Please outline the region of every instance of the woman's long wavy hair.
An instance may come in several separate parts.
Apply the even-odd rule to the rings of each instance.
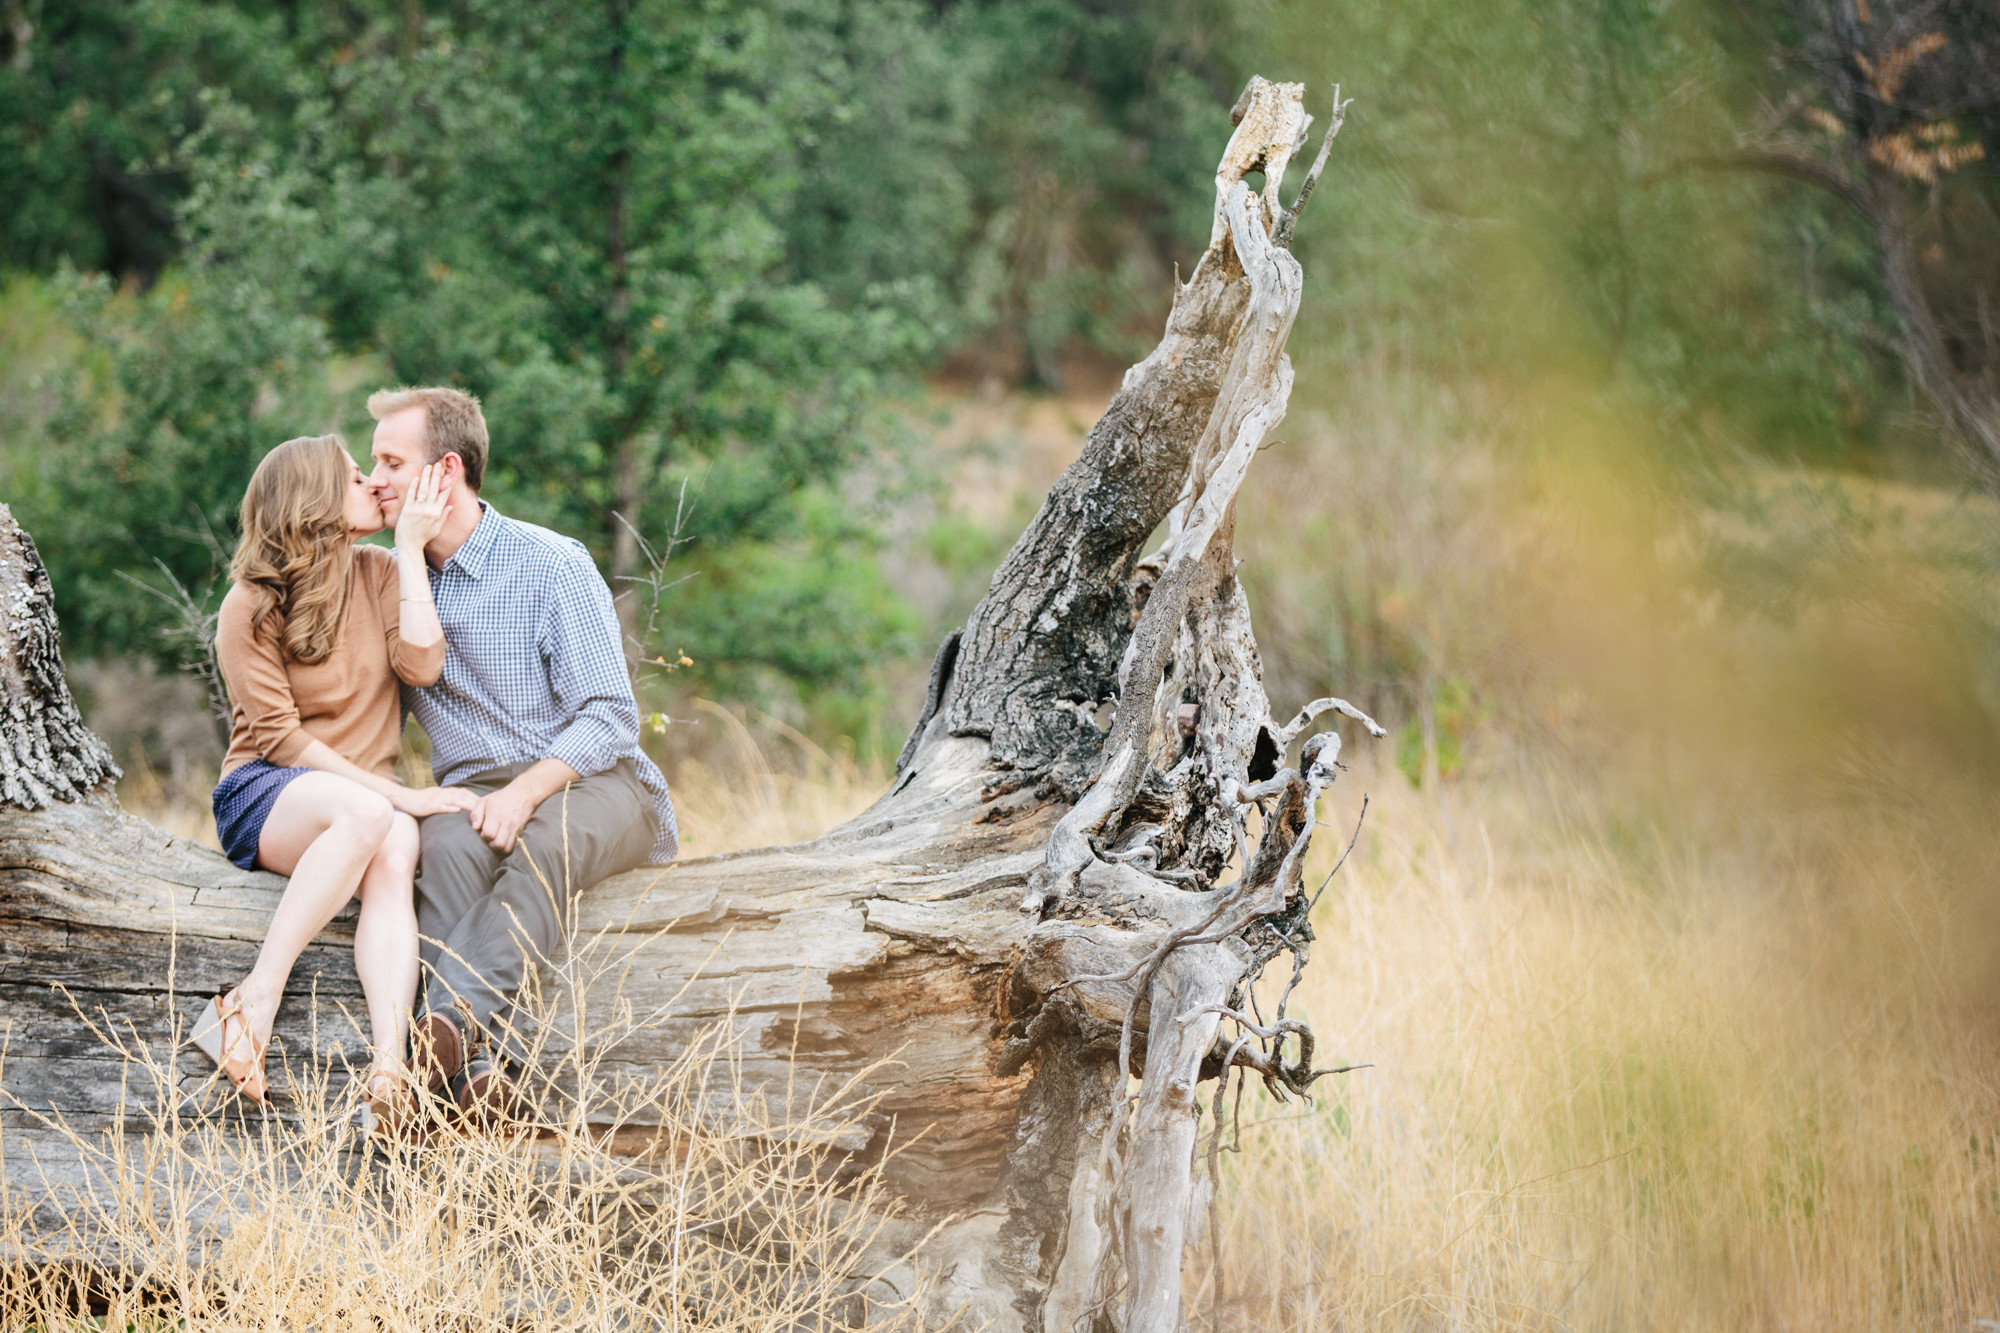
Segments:
[[[332,651],[344,611],[353,552],[344,511],[351,459],[339,435],[290,439],[271,450],[258,465],[241,504],[241,538],[230,568],[231,578],[253,596],[252,633],[262,633],[270,617],[277,616],[277,632],[288,656],[307,664],[320,662]]]

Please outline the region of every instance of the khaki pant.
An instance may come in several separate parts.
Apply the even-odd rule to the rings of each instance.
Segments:
[[[655,841],[657,814],[629,758],[604,772],[576,780],[537,806],[509,854],[499,853],[474,830],[465,812],[434,815],[421,820],[421,861],[416,883],[416,903],[426,977],[421,1011],[453,1011],[456,1000],[465,1000],[478,1027],[497,1039],[511,1022],[513,1002],[533,964],[551,960],[565,940],[575,896],[604,878],[644,863]],[[498,790],[529,765],[498,768],[453,785],[482,795]]]

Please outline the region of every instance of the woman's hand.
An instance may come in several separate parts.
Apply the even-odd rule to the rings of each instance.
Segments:
[[[409,493],[403,498],[395,529],[395,545],[419,556],[424,547],[441,532],[452,507],[440,493],[444,471],[440,464],[427,464]]]
[[[441,787],[415,789],[399,786],[389,798],[396,809],[418,818],[456,811],[471,811],[479,798],[463,788]]]

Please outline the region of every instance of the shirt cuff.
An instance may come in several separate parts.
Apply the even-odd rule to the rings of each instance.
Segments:
[[[557,736],[551,745],[547,757],[564,761],[582,777],[589,777],[607,770],[617,763],[622,754],[608,745],[607,740],[598,727],[574,724]]]

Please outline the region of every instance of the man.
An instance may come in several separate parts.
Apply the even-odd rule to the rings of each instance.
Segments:
[[[509,1032],[514,998],[535,964],[553,956],[565,938],[575,896],[610,874],[675,856],[678,833],[665,779],[638,747],[639,721],[610,592],[580,542],[506,517],[478,497],[489,448],[478,400],[455,389],[430,387],[381,391],[367,401],[375,426],[371,482],[392,527],[426,463],[440,465],[449,508],[442,531],[424,549],[448,654],[438,683],[405,692],[406,703],[431,739],[433,769],[440,784],[463,787],[479,797],[471,810],[424,819],[416,894],[426,980],[412,1039],[415,1065],[433,1094],[448,1095],[466,1115],[506,1115],[514,1107],[515,1091],[492,1057]]]

